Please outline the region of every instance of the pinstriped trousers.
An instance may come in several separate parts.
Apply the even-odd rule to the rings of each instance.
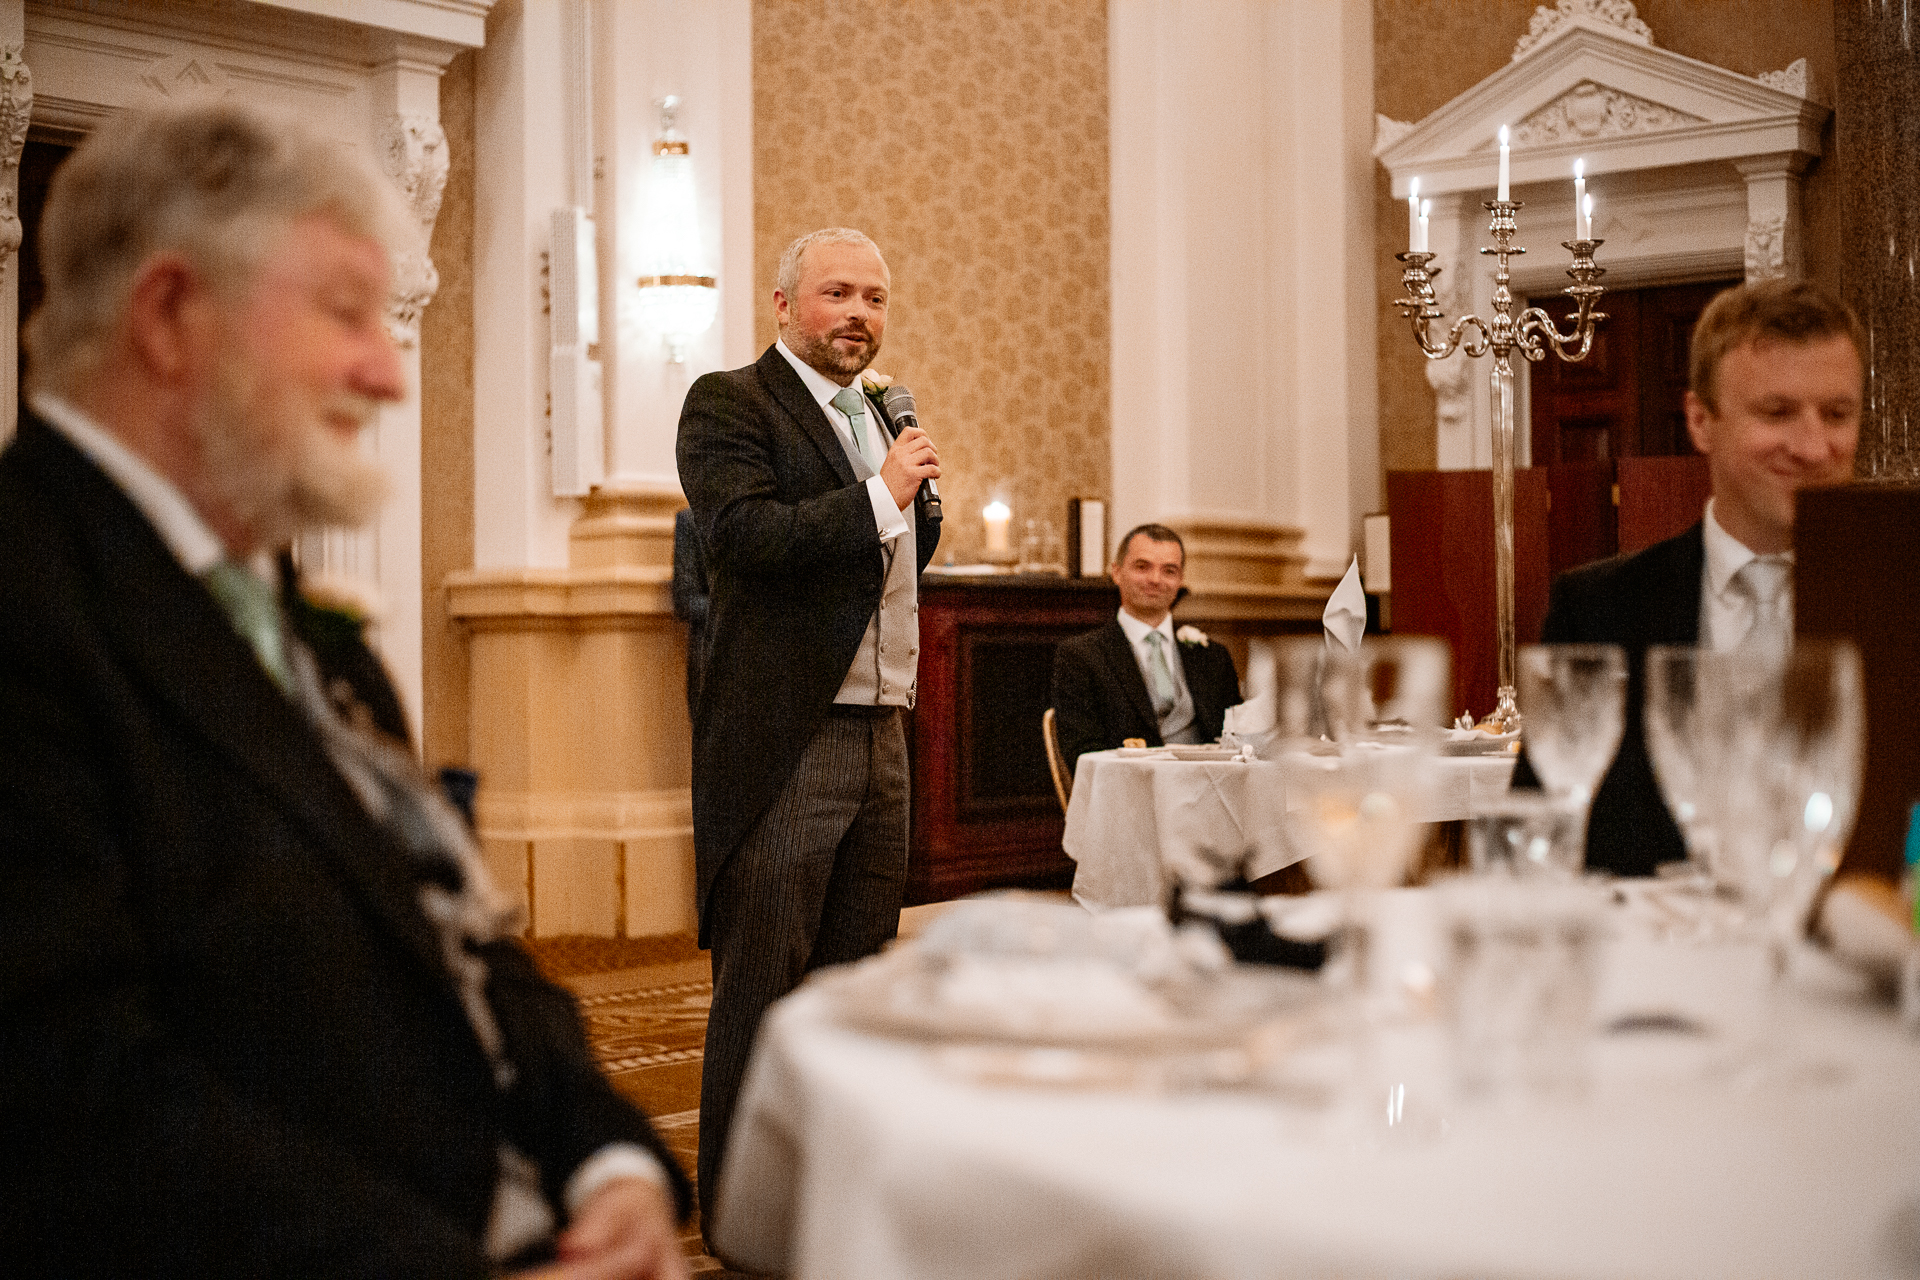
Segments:
[[[909,775],[902,717],[896,710],[877,717],[830,715],[821,722],[787,785],[718,872],[709,901],[713,994],[705,1041],[699,1129],[698,1192],[709,1238],[731,1117],[762,1013],[815,969],[871,956],[897,934],[908,860]]]

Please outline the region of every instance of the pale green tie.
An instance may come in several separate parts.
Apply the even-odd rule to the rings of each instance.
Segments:
[[[254,650],[262,666],[283,690],[291,693],[291,680],[285,652],[278,604],[272,587],[251,571],[230,561],[221,560],[205,572],[203,580],[238,632]]]
[[[1791,646],[1792,629],[1791,610],[1791,584],[1792,566],[1783,557],[1763,556],[1751,560],[1736,573],[1732,583],[1737,593],[1747,598],[1752,608],[1753,622],[1737,648],[1782,656]]]
[[[877,473],[881,464],[869,442],[864,396],[857,388],[847,387],[835,394],[831,403],[849,419],[853,436],[859,451],[870,467]]]
[[[1153,698],[1156,715],[1163,718],[1173,709],[1178,695],[1164,648],[1164,637],[1158,630],[1148,632],[1150,689]]]

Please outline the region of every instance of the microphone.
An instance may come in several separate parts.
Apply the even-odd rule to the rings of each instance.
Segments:
[[[882,395],[882,405],[901,431],[919,426],[914,398],[911,392],[903,385],[895,383],[887,387]],[[942,519],[942,503],[934,479],[929,478],[923,481],[928,517]]]

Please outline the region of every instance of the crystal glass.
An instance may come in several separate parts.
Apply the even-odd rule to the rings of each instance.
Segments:
[[[1529,761],[1548,792],[1589,803],[1617,752],[1623,732],[1627,676],[1624,653],[1619,646],[1603,644],[1527,645],[1519,650],[1517,672],[1519,702],[1525,716],[1523,733]]]
[[[1288,835],[1307,856],[1305,864],[1315,884],[1338,891],[1343,921],[1327,979],[1344,994],[1346,1038],[1354,1061],[1343,1077],[1341,1113],[1353,1124],[1349,1135],[1368,1145],[1424,1139],[1437,1132],[1425,1093],[1432,1079],[1403,1069],[1397,1049],[1418,1017],[1407,1009],[1397,986],[1368,962],[1380,942],[1375,923],[1383,918],[1378,891],[1401,884],[1430,812],[1433,774],[1450,700],[1450,662],[1445,642],[1423,638],[1368,638],[1356,654],[1329,649],[1321,636],[1283,641],[1274,646],[1276,758],[1286,785]]]
[[[1696,874],[1708,875],[1714,838],[1701,790],[1703,781],[1715,775],[1708,753],[1711,745],[1702,718],[1700,659],[1711,654],[1690,646],[1651,646],[1646,653],[1644,731],[1649,755],[1662,796],[1681,833]]]

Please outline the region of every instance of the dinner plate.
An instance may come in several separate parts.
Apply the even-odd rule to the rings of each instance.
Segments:
[[[920,957],[904,949],[831,976],[834,1005],[842,1022],[866,1032],[931,1043],[972,1043],[1079,1048],[1118,1053],[1165,1053],[1234,1046],[1259,1028],[1316,1006],[1323,987],[1313,977],[1260,966],[1233,966],[1222,972],[1163,983],[1141,982],[1117,967],[1098,963],[981,956],[961,959]]]
[[[1115,753],[1118,758],[1130,759],[1151,758],[1170,758],[1183,761],[1221,762],[1237,758],[1240,748],[1213,744],[1209,745],[1179,745],[1139,748],[1118,748]]]

